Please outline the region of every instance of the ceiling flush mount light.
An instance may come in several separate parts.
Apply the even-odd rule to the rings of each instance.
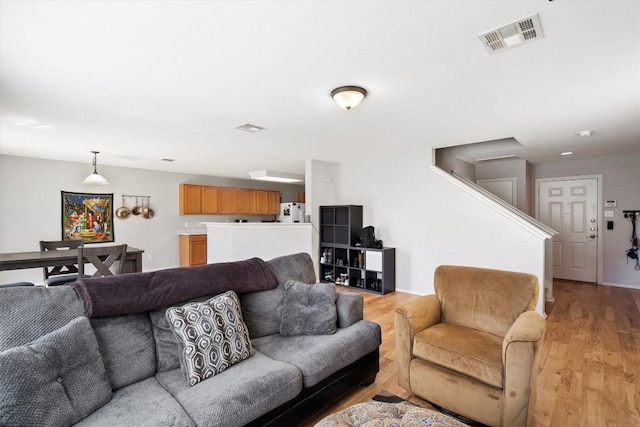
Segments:
[[[590,130],[583,130],[579,132],[578,135],[582,137],[589,137],[591,136],[593,132]]]
[[[568,151],[560,153],[561,157],[562,156],[572,155],[574,153],[571,151]]]
[[[257,171],[249,172],[251,179],[284,183],[294,183],[303,181],[303,176],[299,175],[286,173],[278,172],[267,170],[259,170]]]
[[[367,92],[364,88],[357,86],[343,86],[335,89],[331,91],[331,96],[336,103],[341,107],[349,111],[359,105],[362,100],[367,96]]]
[[[94,171],[89,175],[85,179],[82,183],[89,185],[109,185],[108,181],[101,175],[97,171],[97,157],[98,151],[91,151],[94,155],[93,159],[93,163]]]

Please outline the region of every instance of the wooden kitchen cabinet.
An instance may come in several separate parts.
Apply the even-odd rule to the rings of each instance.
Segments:
[[[273,215],[279,215],[280,213],[280,192],[278,191],[269,191],[268,200],[268,214]]]
[[[249,214],[256,215],[256,190],[248,189],[237,189],[237,201],[238,199],[237,208],[237,214]]]
[[[182,233],[179,237],[179,263],[180,267],[203,265],[207,263],[207,234],[189,235],[183,235]]]
[[[218,214],[238,214],[238,190],[235,188],[218,187]]]
[[[180,184],[179,189],[179,215],[210,215],[214,214],[231,215],[238,214],[261,215],[278,215],[280,210],[280,191],[243,189],[189,184]]]
[[[260,215],[278,215],[280,208],[280,192],[276,191],[262,190],[256,190],[256,213]]]
[[[202,214],[218,214],[219,210],[218,205],[218,194],[219,188],[210,186],[202,186]]]
[[[179,212],[181,215],[206,214],[218,214],[218,187],[187,184],[182,184],[180,187],[180,208]]]
[[[179,188],[179,202],[180,204],[179,211],[181,215],[192,214],[198,214],[202,213],[202,186],[198,185],[181,184]]]

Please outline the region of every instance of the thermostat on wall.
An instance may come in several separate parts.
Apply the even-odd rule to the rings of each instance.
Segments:
[[[605,201],[605,207],[608,208],[616,207],[617,205],[617,201],[613,200],[609,200]]]

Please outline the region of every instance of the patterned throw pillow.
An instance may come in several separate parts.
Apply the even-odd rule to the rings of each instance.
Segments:
[[[223,371],[230,366],[252,356],[255,352],[250,341],[248,330],[243,320],[238,297],[232,290],[203,302],[189,303],[180,307],[174,307],[167,309],[166,316],[174,332],[177,336],[181,349],[181,366],[188,383],[192,386]]]

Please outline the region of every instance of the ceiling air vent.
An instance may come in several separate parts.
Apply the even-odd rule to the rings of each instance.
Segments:
[[[515,46],[535,41],[544,37],[538,14],[530,16],[514,22],[496,29],[480,34],[479,37],[485,47],[490,54],[502,51]]]

